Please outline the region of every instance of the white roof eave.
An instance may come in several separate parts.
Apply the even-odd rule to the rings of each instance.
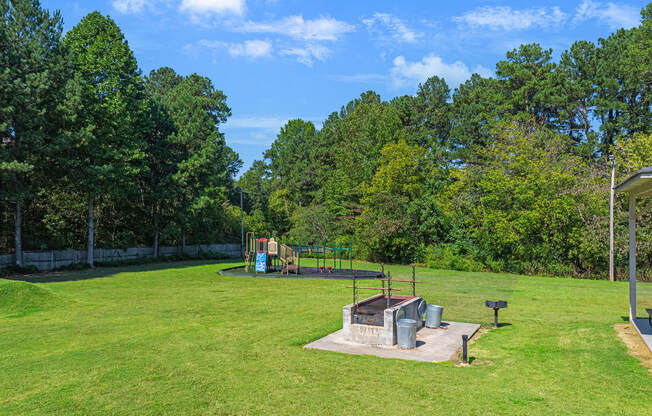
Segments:
[[[652,195],[652,166],[641,170],[630,177],[618,185],[613,188],[617,192],[629,192],[636,196],[645,196]]]

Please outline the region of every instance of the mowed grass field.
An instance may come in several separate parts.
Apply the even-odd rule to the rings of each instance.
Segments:
[[[652,377],[628,351],[614,330],[614,324],[623,323],[627,314],[627,283],[417,269],[418,291],[428,302],[444,305],[444,320],[492,323],[492,311],[483,306],[486,299],[507,299],[510,307],[499,314],[504,326],[487,332],[470,345],[471,367],[347,355],[302,349],[305,344],[341,328],[341,307],[352,301],[348,281],[227,277],[217,271],[236,264],[227,262],[185,262],[179,263],[34,276],[35,283],[0,280],[0,415],[89,415],[323,414],[562,415],[652,415]],[[652,307],[652,285],[639,283],[640,317],[645,306]],[[410,278],[410,267],[388,266],[394,278]],[[380,269],[378,265],[359,264],[360,268]]]

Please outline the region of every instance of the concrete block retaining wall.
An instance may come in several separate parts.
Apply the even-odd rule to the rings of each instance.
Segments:
[[[67,266],[74,263],[85,263],[87,259],[87,250],[59,250],[57,251],[23,251],[23,257],[25,265],[32,265],[43,271],[51,270]],[[201,253],[221,253],[233,258],[240,258],[240,244],[212,244],[208,245],[198,245],[186,246],[184,251],[181,247],[169,246],[159,246],[159,256],[170,256],[183,253],[191,255],[197,255]],[[94,248],[94,261],[99,262],[106,262],[127,260],[141,258],[152,257],[154,250],[150,247],[137,247],[124,249],[112,249]],[[15,264],[15,254],[2,254],[0,258],[0,268]]]
[[[356,308],[356,304],[350,304],[343,307],[343,334],[345,339],[358,343],[370,345],[382,345],[391,346],[397,344],[397,325],[396,327],[397,316],[401,316],[409,319],[413,319],[417,321],[417,331],[423,327],[423,322],[418,313],[418,305],[422,298],[418,296],[384,310],[384,326],[374,326],[354,323],[354,315]],[[363,303],[377,297],[373,296],[358,303]],[[403,313],[399,314],[402,309]]]

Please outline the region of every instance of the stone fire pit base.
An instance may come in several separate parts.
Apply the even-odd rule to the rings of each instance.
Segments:
[[[401,349],[396,346],[378,345],[367,345],[348,341],[345,336],[343,330],[339,330],[311,343],[307,344],[304,348],[360,355],[371,355],[383,358],[390,358],[431,362],[438,362],[449,361],[454,358],[457,352],[462,347],[462,335],[466,334],[470,338],[481,328],[479,324],[456,322],[442,322],[442,327],[438,329],[424,327],[417,332],[417,347],[410,350]]]

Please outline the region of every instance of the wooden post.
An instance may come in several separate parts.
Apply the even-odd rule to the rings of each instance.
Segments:
[[[635,196],[631,191],[629,194],[629,298],[630,308],[629,312],[630,318],[630,322],[634,323],[636,316],[636,205]]]
[[[297,274],[301,273],[300,272],[300,261],[301,249],[300,238],[298,241],[298,259],[297,270]]]

